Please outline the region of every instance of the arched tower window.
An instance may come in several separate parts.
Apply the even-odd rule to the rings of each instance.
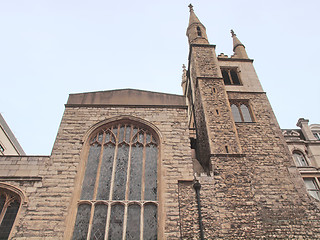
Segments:
[[[293,154],[293,156],[298,167],[299,166],[307,166],[309,165],[306,159],[303,154],[299,151],[294,151]]]
[[[157,182],[158,140],[155,134],[146,127],[128,122],[108,125],[99,129],[92,134],[89,140],[89,148],[85,173],[82,185],[82,190],[80,199],[78,203],[78,210],[73,235],[73,239],[157,239],[157,207],[158,209]]]
[[[199,26],[197,26],[197,33],[198,37],[201,37],[202,35],[201,30]]]
[[[0,239],[8,239],[13,225],[20,206],[21,201],[20,197],[16,194],[15,193],[3,188],[0,188]]]

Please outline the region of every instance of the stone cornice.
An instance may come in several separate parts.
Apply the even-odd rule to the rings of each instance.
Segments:
[[[65,107],[68,108],[75,108],[79,107],[92,108],[100,108],[113,107],[117,107],[134,108],[176,108],[187,109],[187,106],[185,105],[134,105],[116,104],[65,104]]]

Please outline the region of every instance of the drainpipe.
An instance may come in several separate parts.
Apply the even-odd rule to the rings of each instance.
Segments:
[[[197,203],[198,213],[198,217],[200,233],[200,239],[202,240],[206,239],[204,237],[203,226],[201,212],[200,194],[201,185],[198,180],[195,180],[194,184],[193,185],[194,190],[195,188],[196,193]]]

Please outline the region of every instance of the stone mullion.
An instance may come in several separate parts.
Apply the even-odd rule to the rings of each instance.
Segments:
[[[242,113],[241,106],[242,103],[241,102],[237,102],[238,111],[239,111],[242,122],[244,122],[244,118]]]
[[[92,228],[92,224],[94,213],[94,209],[95,211],[94,207],[95,207],[93,203],[91,202],[90,201],[91,205],[91,210],[89,224],[87,236],[87,240],[90,240],[90,237]]]
[[[144,205],[143,202],[140,206],[141,209],[140,214],[141,214],[140,217],[140,240],[143,240],[143,233],[144,225],[143,227],[144,219]]]
[[[98,166],[96,179],[94,191],[93,195],[93,199],[96,200],[96,197],[99,185],[100,174],[102,162],[104,147],[105,140],[106,136],[106,134],[107,133],[103,132],[103,137],[101,145],[99,160],[99,162]]]
[[[227,69],[227,71],[230,81],[231,85],[235,85],[234,84],[231,74],[231,70],[229,69]]]
[[[93,196],[93,200],[96,200],[97,191],[99,183],[100,173],[102,161],[103,151],[105,139],[106,135],[104,131],[103,133],[103,137],[102,139],[100,152],[99,161],[97,172],[96,180],[94,190]],[[87,240],[90,240],[91,231],[92,229],[92,225],[94,213],[94,207],[95,207],[93,203],[91,201],[91,213],[89,222],[89,226],[88,231]]]
[[[111,213],[111,205],[113,194],[114,181],[116,168],[116,162],[118,150],[119,139],[120,129],[120,125],[118,125],[118,129],[116,139],[116,143],[114,156],[112,174],[110,187],[109,200],[110,202],[108,206],[107,219],[106,223],[105,240],[109,239],[108,238],[109,229]],[[111,131],[113,130],[112,128]]]
[[[143,204],[144,200],[145,186],[145,173],[146,149],[146,132],[143,133],[144,138],[143,143],[143,156],[142,167],[142,171],[141,194],[141,200]],[[143,240],[143,227],[144,229],[143,222],[144,224],[143,214],[144,210],[143,205],[141,205],[141,209],[140,224],[140,239]]]
[[[130,179],[131,161],[132,144],[132,140],[133,128],[131,125],[130,129],[130,133],[129,148],[128,164],[127,169],[127,176],[126,187],[125,200],[128,200],[128,196],[130,185]],[[123,235],[122,239],[125,240],[126,236],[127,220],[127,218],[128,204],[125,204],[124,213],[124,218],[123,231]],[[125,125],[124,138],[125,139],[126,130],[126,126]]]

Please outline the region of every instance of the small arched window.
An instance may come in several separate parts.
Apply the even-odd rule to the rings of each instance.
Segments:
[[[299,151],[294,151],[293,154],[293,156],[295,160],[297,166],[309,166],[309,165],[306,159],[303,154]]]
[[[250,110],[248,101],[244,100],[238,100],[240,101],[234,100],[230,100],[231,105],[231,109],[233,117],[235,122],[253,122],[253,118]]]
[[[241,116],[237,105],[233,104],[232,103],[231,108],[235,123],[236,122],[242,122]]]
[[[201,30],[199,26],[197,26],[197,33],[198,37],[201,37],[202,35]]]
[[[92,134],[89,141],[89,149],[84,179],[83,179],[81,196],[78,205],[78,210],[73,235],[73,239],[157,239],[157,207],[158,209],[157,185],[158,140],[154,133],[145,127],[137,124],[129,123],[117,123],[101,128]]]
[[[8,239],[17,214],[20,206],[21,201],[20,197],[16,194],[6,189],[2,188],[0,188],[0,239]]]

